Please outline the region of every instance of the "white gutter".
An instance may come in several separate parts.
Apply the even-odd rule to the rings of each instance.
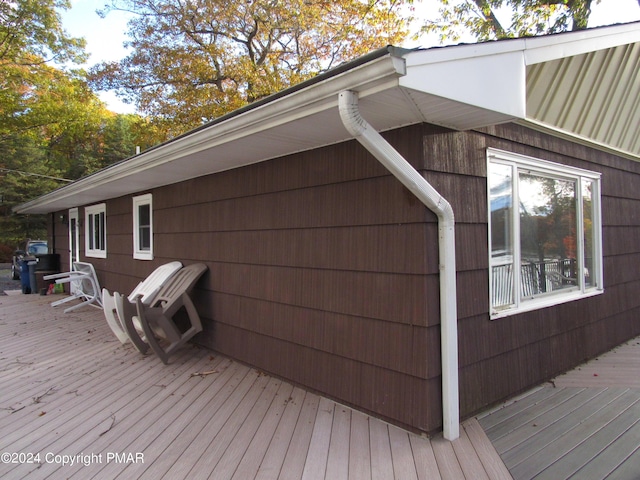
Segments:
[[[438,216],[439,242],[441,331],[443,426],[444,437],[451,441],[459,438],[458,348],[457,343],[457,306],[455,250],[455,226],[453,208],[420,173],[415,170],[360,114],[358,107],[358,94],[352,91],[344,91],[339,94],[339,109],[342,122],[349,132],[406,187],[428,208]]]
[[[195,130],[164,144],[78,180],[73,183],[13,208],[15,213],[44,213],[93,203],[197,177],[235,168],[292,153],[289,148],[251,160],[228,163],[226,156],[212,155],[197,165],[187,159],[207,150],[237,142],[247,144],[245,139],[283,125],[335,108],[337,94],[346,88],[356,88],[369,94],[386,90],[397,85],[399,75],[405,75],[405,64],[396,56],[387,54],[301,89],[255,106],[249,106],[220,118],[211,125]],[[176,162],[185,162],[179,173],[174,170],[162,176],[162,181],[153,182],[154,172]],[[137,175],[137,181],[124,183]],[[303,148],[314,148],[318,145],[308,145]],[[332,141],[343,141],[337,138]]]

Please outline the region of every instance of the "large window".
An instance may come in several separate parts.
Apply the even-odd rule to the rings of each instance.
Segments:
[[[600,203],[600,177],[597,173],[491,149],[488,152],[488,165],[491,314],[493,318],[573,300],[602,291],[602,269]]]
[[[153,260],[153,241],[152,210],[152,194],[146,195],[138,196],[133,198],[133,216],[134,258],[144,260]]]
[[[106,204],[100,204],[85,208],[85,252],[86,256],[91,257],[106,258]]]

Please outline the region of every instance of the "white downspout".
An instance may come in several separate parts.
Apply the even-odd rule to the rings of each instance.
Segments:
[[[342,122],[350,133],[407,188],[428,208],[438,216],[439,244],[441,327],[443,430],[444,437],[449,440],[454,440],[459,437],[458,349],[457,340],[457,307],[455,249],[455,226],[453,209],[449,203],[360,115],[358,107],[358,94],[352,91],[344,91],[339,94],[339,109]]]

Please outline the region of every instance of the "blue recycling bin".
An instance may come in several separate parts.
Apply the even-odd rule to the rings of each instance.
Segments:
[[[29,277],[30,288],[30,292],[34,294],[38,293],[36,277],[36,273],[37,263],[39,263],[35,260],[32,260],[28,262]]]
[[[31,294],[31,285],[30,276],[29,261],[26,259],[19,260],[20,270],[21,289],[23,294]]]

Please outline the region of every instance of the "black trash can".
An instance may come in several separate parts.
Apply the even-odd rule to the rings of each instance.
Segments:
[[[38,254],[37,257],[37,262],[36,271],[46,271],[59,272],[60,268],[60,254]]]

